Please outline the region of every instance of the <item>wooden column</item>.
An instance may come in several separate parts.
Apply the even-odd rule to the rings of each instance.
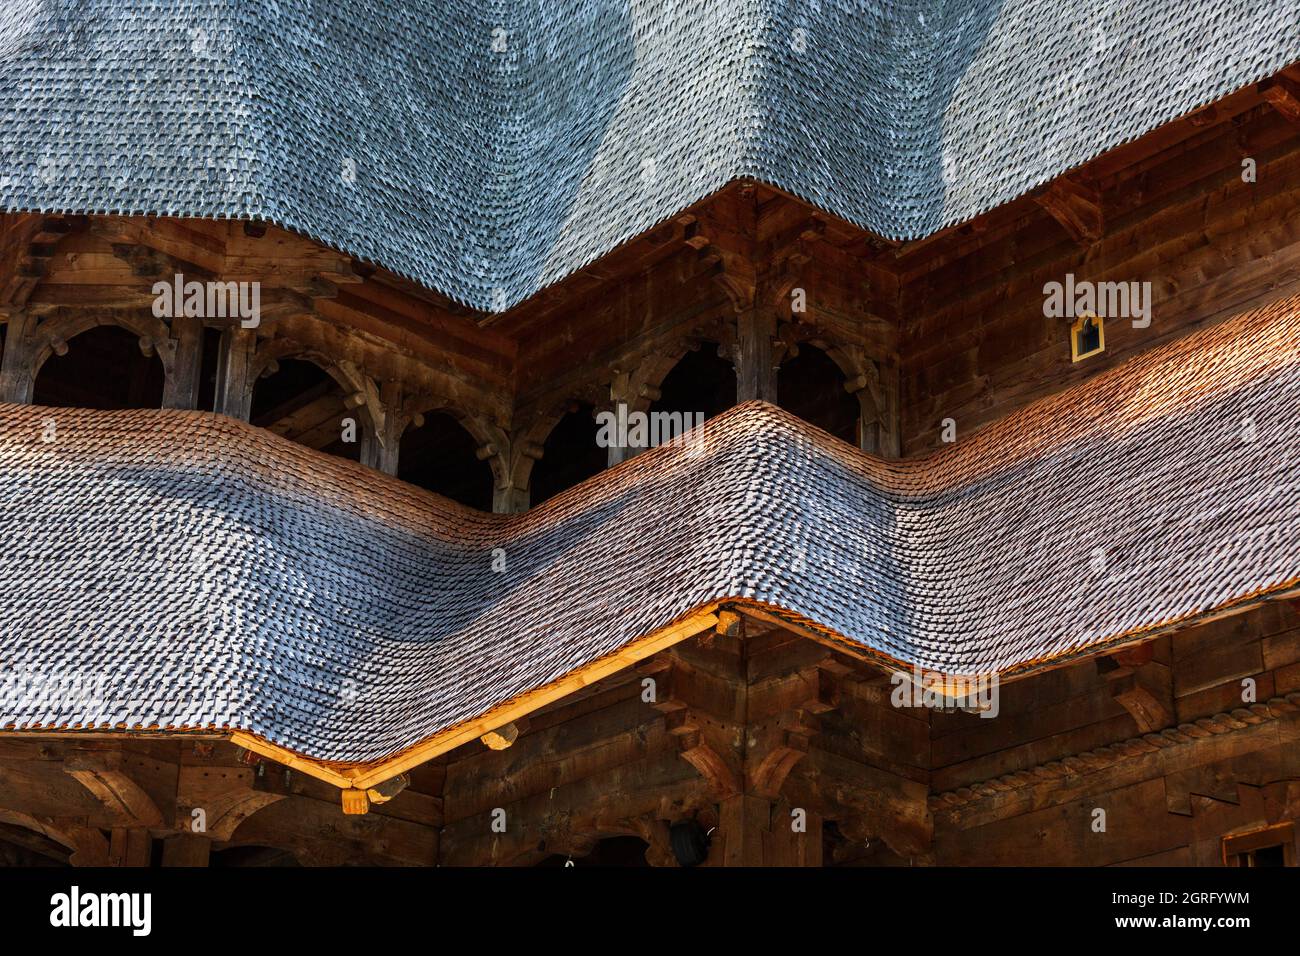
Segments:
[[[388,475],[397,476],[399,464],[399,445],[395,442],[381,447],[378,465],[378,469]]]
[[[149,867],[151,860],[152,840],[148,829],[132,827],[115,827],[111,830],[108,865],[115,867]]]
[[[901,458],[901,419],[900,396],[900,373],[897,365],[890,363],[881,365],[881,380],[884,403],[880,423],[877,454],[885,458],[896,459]]]
[[[614,413],[617,421],[622,421],[631,409],[631,375],[627,372],[617,372],[611,382],[610,391],[611,409]],[[632,456],[632,450],[624,446],[613,444],[607,450],[607,467],[612,467],[626,460]]]
[[[527,511],[530,505],[530,494],[529,485],[533,463],[542,457],[542,447],[529,439],[527,431],[514,431],[498,452],[502,464],[502,476],[494,486],[493,499],[493,511],[497,513],[521,513]]]
[[[403,398],[401,384],[396,381],[386,381],[380,385],[380,399],[384,409],[384,422],[378,444],[376,467],[387,474],[396,476],[399,468],[401,437],[410,419],[403,412]]]
[[[861,422],[860,446],[863,451],[888,459],[900,458],[901,452],[899,393],[899,377],[897,365],[867,361],[867,371],[856,379],[845,383],[846,388],[859,398]]]
[[[720,866],[822,866],[822,816],[808,809],[803,815],[801,831],[795,831],[791,810],[786,801],[779,801],[753,794],[739,794],[721,801],[719,824],[715,836],[714,854],[721,851]]]
[[[736,371],[737,377],[737,403],[759,399],[773,404],[777,403],[776,372],[772,343],[776,333],[776,317],[773,311],[752,306],[739,311],[737,318]]]
[[[363,429],[360,440],[360,452],[359,459],[361,464],[380,471],[383,455],[380,440],[374,429]]]
[[[222,332],[217,369],[215,412],[245,421],[249,421],[254,381],[252,377],[252,360],[256,347],[256,333],[252,330],[239,327],[229,327]]]
[[[3,356],[0,360],[0,402],[15,403],[30,403],[33,397],[35,376],[33,365],[33,333],[36,323],[36,319],[24,310],[11,314],[7,325]]]
[[[720,802],[720,817],[716,837],[720,837],[721,866],[763,866],[763,835],[768,832],[771,820],[771,803],[767,799],[749,794],[738,794]]]
[[[521,513],[527,511],[529,507],[529,493],[528,489],[513,487],[495,487],[493,501],[493,511],[497,513]]]
[[[161,407],[172,409],[197,409],[202,357],[203,327],[200,318],[189,316],[178,316],[171,320],[171,335],[176,344],[171,369],[166,381]]]

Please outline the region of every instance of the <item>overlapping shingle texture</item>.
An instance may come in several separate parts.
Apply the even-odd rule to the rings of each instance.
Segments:
[[[314,758],[368,763],[564,676],[715,601],[754,600],[882,657],[958,674],[1020,668],[1182,620],[1265,593],[1281,594],[1300,581],[1300,308],[1299,297],[1156,350],[1014,415],[926,459],[888,463],[871,458],[769,405],[747,403],[707,423],[699,442],[649,451],[519,516],[482,514],[233,420],[179,410],[111,412],[4,405],[0,418],[0,727],[103,726],[242,729]]]
[[[1293,0],[1259,0],[1246,11],[1228,0],[969,0],[885,0],[821,3],[738,0],[649,2],[406,0],[12,0],[0,5],[0,209],[260,218],[279,223],[484,309],[501,311],[740,176],[768,181],[882,236],[916,238],[996,206],[1110,148],[1300,59],[1300,22]]]

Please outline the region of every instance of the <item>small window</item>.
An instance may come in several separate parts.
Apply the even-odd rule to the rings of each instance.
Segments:
[[[1102,318],[1092,313],[1085,313],[1078,318],[1071,329],[1072,362],[1077,362],[1105,351],[1104,323]]]
[[[1296,851],[1294,823],[1288,822],[1240,834],[1223,837],[1223,853],[1225,865],[1235,867],[1296,867]]]

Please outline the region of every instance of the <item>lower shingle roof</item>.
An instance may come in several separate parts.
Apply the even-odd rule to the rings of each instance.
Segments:
[[[890,463],[871,458],[772,406],[750,402],[707,422],[699,442],[649,451],[521,515],[486,515],[228,418],[182,411],[97,411],[4,405],[0,411],[0,725],[15,728],[238,728],[316,760],[370,763],[573,672],[696,610],[730,598],[750,601],[883,659],[958,674],[1021,670],[1294,587],[1300,580],[1300,301],[1299,296],[1160,348],[1030,407],[924,459]]]

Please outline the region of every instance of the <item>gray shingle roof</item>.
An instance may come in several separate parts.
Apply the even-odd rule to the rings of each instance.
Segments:
[[[737,598],[761,603],[878,655],[955,674],[1009,670],[1070,654],[1300,584],[1300,296],[1159,349],[1009,417],[924,460],[877,461],[769,405],[745,404],[705,424],[703,445],[649,451],[521,515],[485,515],[239,422],[194,411],[89,411],[5,405],[0,412],[0,726],[231,726],[317,759],[371,762],[561,677],[716,600]],[[493,571],[493,548],[504,549],[505,571]]]
[[[739,176],[768,181],[872,231],[893,238],[917,238],[996,206],[1110,148],[1300,59],[1300,22],[1293,0],[1258,0],[1246,14],[1229,0],[969,0],[885,0],[799,4],[765,0],[672,0],[651,4],[442,0],[95,0],[78,4],[15,0],[0,6],[0,209],[261,218],[285,225],[478,307],[501,311]]]

